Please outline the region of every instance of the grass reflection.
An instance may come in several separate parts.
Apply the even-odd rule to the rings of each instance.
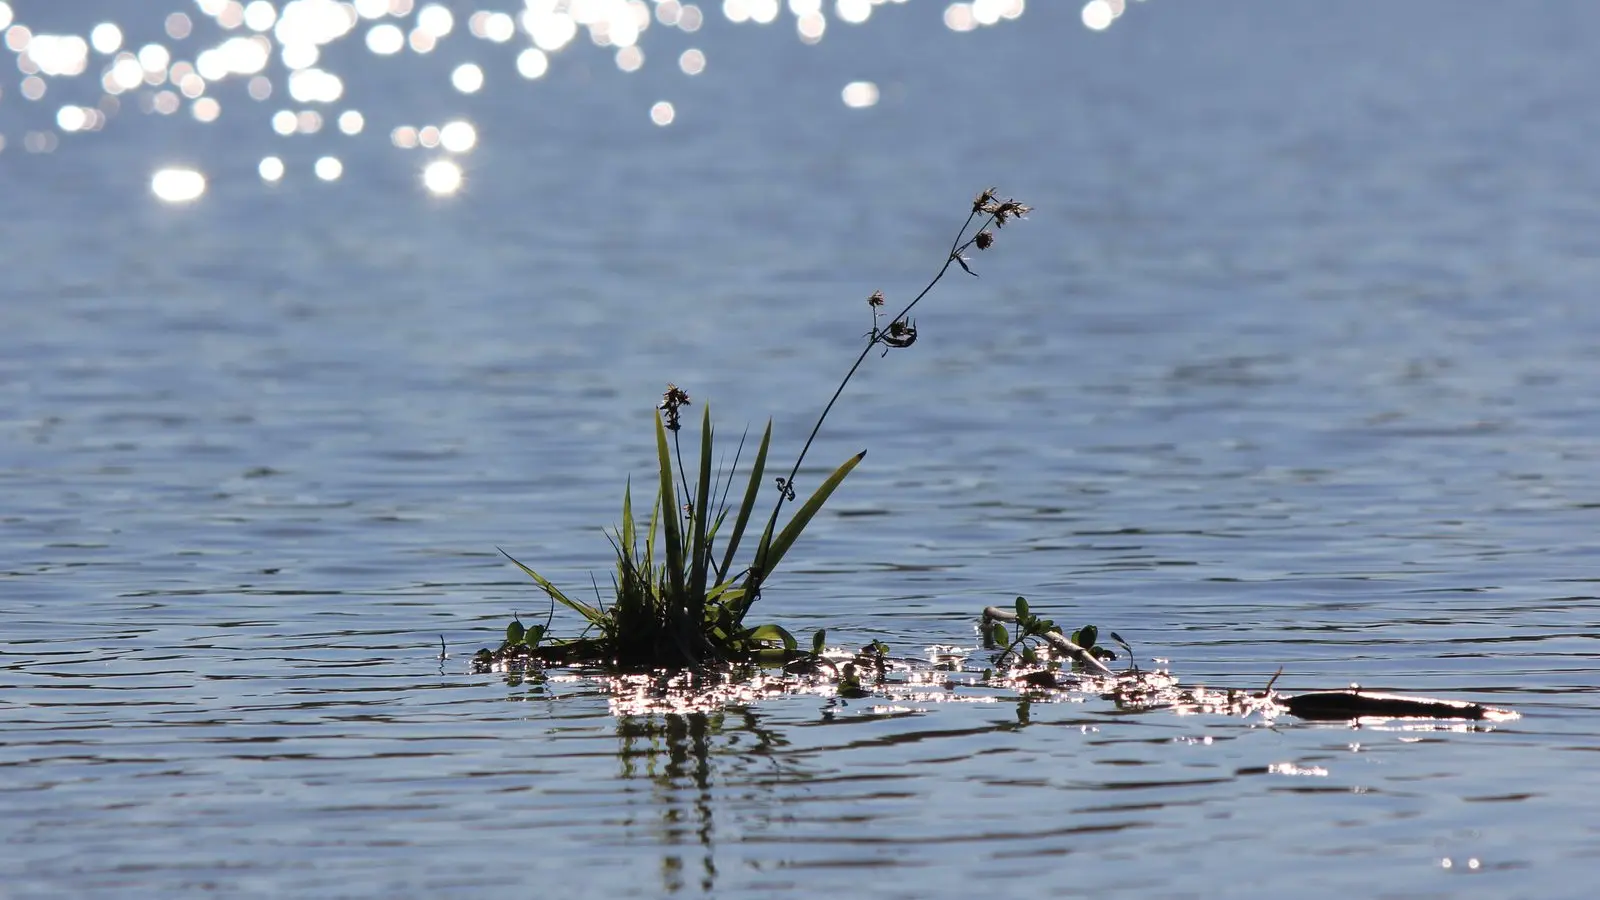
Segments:
[[[650,782],[655,816],[643,823],[651,832],[651,838],[663,848],[660,867],[663,891],[671,895],[682,891],[693,882],[703,893],[713,891],[718,873],[717,860],[716,795],[719,748],[724,752],[737,746],[739,756],[764,755],[788,743],[773,729],[763,726],[759,717],[747,707],[713,712],[674,713],[655,716],[621,716],[616,723],[621,778]]]

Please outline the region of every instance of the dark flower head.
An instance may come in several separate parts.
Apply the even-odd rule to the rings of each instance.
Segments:
[[[976,207],[976,211],[989,215],[993,218],[993,226],[1001,229],[1009,218],[1023,218],[1032,208],[1013,199],[1000,201],[993,195],[992,190],[984,193],[979,199],[987,198],[985,202]]]
[[[994,234],[986,229],[977,233],[974,238],[974,244],[980,250],[985,250],[992,246],[994,239]]]
[[[664,413],[666,429],[676,432],[681,428],[680,417],[680,408],[691,403],[689,395],[673,383],[669,383],[663,395],[663,401],[657,408]]]

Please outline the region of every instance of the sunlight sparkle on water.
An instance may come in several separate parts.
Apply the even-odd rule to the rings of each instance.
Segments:
[[[484,74],[481,67],[473,63],[465,63],[455,68],[452,73],[451,78],[452,85],[461,93],[470,94],[475,93],[483,87],[484,81]]]
[[[477,142],[477,133],[473,125],[465,121],[457,120],[448,123],[438,130],[438,145],[451,153],[465,153],[474,148]]]
[[[266,32],[273,28],[277,20],[277,12],[272,3],[267,0],[253,0],[243,9],[243,23],[246,28],[256,32]]]
[[[202,123],[212,123],[220,116],[221,110],[220,102],[213,97],[201,97],[192,103],[191,114],[195,120]]]
[[[392,55],[401,51],[405,46],[405,34],[396,24],[384,23],[372,27],[366,34],[366,45],[370,51],[376,55]]]
[[[172,167],[158,170],[152,178],[151,190],[161,200],[170,203],[186,203],[197,199],[205,193],[206,181],[203,175],[194,169],[178,167]]]
[[[469,31],[476,37],[496,43],[505,43],[515,35],[516,28],[515,21],[510,15],[502,12],[492,12],[478,11],[469,18]]]
[[[819,43],[826,31],[826,18],[820,13],[813,12],[799,16],[796,21],[796,29],[801,41],[807,44],[814,44]]]
[[[871,15],[873,5],[871,0],[837,0],[836,13],[839,19],[849,24],[861,24],[866,22]]]
[[[319,68],[307,68],[291,73],[288,80],[288,90],[291,97],[299,103],[333,103],[338,101],[343,94],[343,83],[339,77]]]
[[[164,24],[164,29],[167,35],[174,40],[183,40],[191,34],[193,26],[192,21],[185,13],[175,12],[168,15]]]
[[[111,55],[121,48],[123,40],[123,35],[121,30],[115,23],[104,22],[95,26],[90,32],[90,43],[97,52],[103,55]]]
[[[879,89],[874,83],[867,81],[856,81],[846,85],[841,93],[843,101],[846,105],[852,108],[867,108],[877,104],[880,97]]]
[[[1091,0],[1083,8],[1081,14],[1083,24],[1092,31],[1102,31],[1109,27],[1116,17],[1111,4],[1106,0]]]
[[[458,29],[476,40],[485,59],[465,62],[454,47],[448,75],[455,91],[470,95],[489,88],[487,74],[511,57],[522,80],[545,78],[557,53],[602,48],[621,72],[641,71],[649,54],[642,43],[655,25],[693,34],[702,27],[706,13],[700,4],[678,0],[523,0],[502,11],[476,9],[448,0],[197,0],[174,3],[143,28],[126,30],[116,21],[84,20],[77,33],[40,34],[15,21],[14,0],[0,0],[0,32],[23,74],[15,90],[17,99],[40,102],[50,93],[50,127],[18,134],[17,143],[33,153],[51,153],[65,136],[97,131],[114,122],[123,104],[147,114],[170,116],[187,110],[197,123],[217,122],[232,78],[244,82],[242,93],[259,102],[274,97],[276,78],[289,93],[282,109],[250,107],[249,115],[258,125],[264,117],[278,136],[313,135],[334,123],[344,136],[362,135],[368,122],[358,109],[333,110],[326,105],[351,102],[338,68],[345,56],[325,48],[348,37],[380,57],[431,52]],[[821,41],[831,17],[849,25],[867,22],[879,6],[908,0],[718,0],[714,6],[730,21],[763,26],[791,13],[799,40],[810,45]],[[480,136],[471,122],[456,120],[439,125],[398,126],[388,133],[393,146],[463,154],[475,150]],[[961,32],[1019,17],[1026,0],[959,0],[945,4],[945,26]],[[165,202],[187,202],[204,194],[207,180],[194,168],[163,168],[152,181],[152,191]],[[423,167],[423,183],[432,194],[455,194],[462,182],[461,166],[441,158]],[[54,80],[87,73],[103,93],[98,102],[56,101]],[[1128,0],[1089,0],[1082,13],[1086,26],[1103,30],[1125,10]],[[857,80],[842,88],[842,102],[855,109],[877,106],[882,98],[876,83]],[[697,77],[706,71],[706,53],[691,46],[674,58],[681,74]],[[342,179],[344,165],[334,156],[318,158],[312,169],[323,182]],[[258,168],[264,182],[282,181],[288,170],[280,156],[264,156]],[[676,105],[665,98],[649,107],[650,121],[661,127],[676,122]],[[165,43],[128,44],[129,35],[154,37]]]
[[[417,26],[418,30],[431,36],[436,39],[446,36],[454,29],[454,17],[451,11],[447,7],[437,4],[429,4],[421,9],[417,14]]]
[[[455,194],[460,188],[463,181],[462,170],[458,164],[450,160],[437,160],[428,164],[423,171],[424,185],[429,192],[439,196]]]
[[[524,14],[522,23],[537,48],[548,53],[557,51],[565,46],[576,36],[578,25],[571,16],[563,12],[537,12],[531,7]]]
[[[518,56],[516,63],[519,74],[529,80],[536,79],[544,75],[548,70],[548,57],[544,52],[535,47],[525,48]]]

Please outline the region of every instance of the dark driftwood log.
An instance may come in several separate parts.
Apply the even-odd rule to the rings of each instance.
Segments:
[[[1314,692],[1277,698],[1292,714],[1303,719],[1321,721],[1349,720],[1365,717],[1450,719],[1480,720],[1498,715],[1514,715],[1507,711],[1468,702],[1354,690]]]
[[[1058,631],[1050,631],[1043,636],[1051,646],[1091,669],[1107,677],[1116,677],[1115,673],[1110,670],[1105,664],[1086,649],[1070,640]],[[1015,612],[988,605],[983,612],[983,618],[987,621],[998,621],[1015,623],[1018,617]]]

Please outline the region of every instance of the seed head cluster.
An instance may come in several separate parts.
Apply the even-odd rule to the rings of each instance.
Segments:
[[[691,403],[689,395],[673,383],[669,383],[663,395],[663,401],[657,408],[664,413],[665,427],[669,430],[675,432],[679,431],[681,427],[680,416],[680,408]]]

